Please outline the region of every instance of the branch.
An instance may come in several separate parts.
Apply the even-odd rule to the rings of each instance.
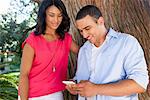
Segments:
[[[33,2],[37,2],[39,4],[44,0],[32,0]]]

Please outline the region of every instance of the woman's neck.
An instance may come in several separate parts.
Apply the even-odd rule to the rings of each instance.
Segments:
[[[46,40],[51,41],[58,39],[60,37],[56,34],[56,30],[48,29],[46,29],[45,34],[43,36]]]
[[[48,28],[46,28],[45,33],[47,35],[55,35],[56,34],[56,30]]]

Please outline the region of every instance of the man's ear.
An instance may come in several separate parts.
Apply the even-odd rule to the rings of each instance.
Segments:
[[[102,24],[104,24],[104,18],[103,17],[99,17],[97,21],[97,23],[101,25]]]

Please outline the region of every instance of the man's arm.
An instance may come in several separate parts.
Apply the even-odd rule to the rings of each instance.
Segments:
[[[132,79],[128,79],[126,80],[122,80],[116,83],[106,84],[94,84],[88,81],[82,81],[77,85],[78,89],[77,88],[78,93],[82,96],[86,96],[86,97],[98,95],[114,96],[125,96],[130,95],[136,93],[141,93],[145,91],[145,89],[139,85],[133,80]]]

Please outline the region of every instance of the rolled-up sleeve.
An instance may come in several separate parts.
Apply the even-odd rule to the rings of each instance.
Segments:
[[[142,49],[142,48],[137,40],[138,39],[134,39],[136,38],[130,36],[128,39],[128,44],[126,48],[128,48],[127,56],[125,58],[124,68],[125,68],[127,76],[126,78],[128,79],[132,79],[142,87],[145,89],[146,89],[149,81],[147,67],[144,55],[144,53]]]

